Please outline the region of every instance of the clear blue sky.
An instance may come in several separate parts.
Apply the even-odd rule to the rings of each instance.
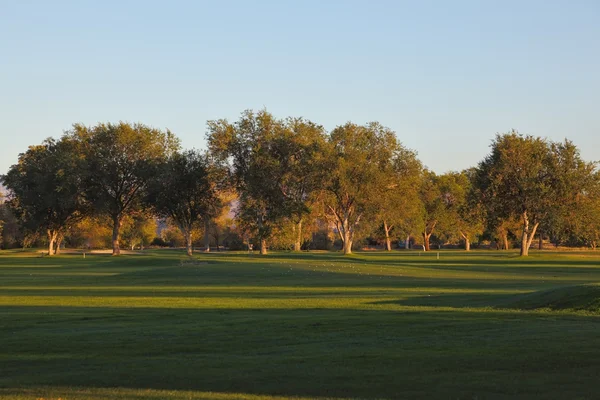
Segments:
[[[131,121],[174,130],[186,148],[204,148],[205,121],[218,118],[236,119],[243,109],[265,107],[277,116],[305,116],[330,129],[349,120],[359,123],[376,120],[396,131],[402,143],[418,152],[422,161],[436,172],[461,169],[477,164],[488,152],[493,135],[513,129],[559,141],[566,137],[576,142],[587,160],[600,160],[600,1],[532,1],[299,1],[55,1],[0,0],[0,173],[4,173],[22,151],[50,136],[58,137],[76,121],[89,125],[102,121]]]

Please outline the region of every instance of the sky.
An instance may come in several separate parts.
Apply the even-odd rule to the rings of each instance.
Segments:
[[[600,160],[600,2],[583,0],[369,1],[302,0],[254,1],[86,1],[55,1],[0,0],[0,174],[4,173],[30,145],[38,144],[48,137],[59,137],[75,123],[134,121],[175,132],[185,148],[205,149],[206,120],[225,118],[234,121],[244,109],[266,109],[278,117],[302,116],[321,124],[329,130],[350,120],[359,124],[376,120],[395,131],[402,144],[416,151],[425,165],[437,173],[473,167],[488,154],[494,135],[512,130],[554,140],[571,139],[580,149],[584,160]]]

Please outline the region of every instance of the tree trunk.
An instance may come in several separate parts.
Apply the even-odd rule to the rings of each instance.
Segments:
[[[527,246],[527,234],[525,233],[523,233],[521,244],[520,256],[528,256],[528,250],[529,250]]]
[[[408,235],[406,239],[405,245],[405,249],[408,250],[410,249],[410,235]]]
[[[112,245],[112,256],[116,256],[120,255],[120,230],[122,223],[121,217],[115,216],[113,218],[113,222]]]
[[[541,231],[539,234],[538,250],[543,250],[543,235]]]
[[[267,244],[266,239],[262,238],[261,237],[260,244],[260,254],[263,255],[267,255]]]
[[[526,212],[523,215],[523,226],[521,244],[520,255],[523,256],[528,256],[528,249],[529,251],[528,244],[529,222]]]
[[[384,220],[384,228],[386,240],[386,251],[391,251],[391,239],[389,235],[391,228],[392,227],[388,226],[387,221]]]
[[[468,236],[461,232],[462,233],[460,233],[463,238],[465,242],[465,251],[467,251],[467,252],[471,250],[471,244],[469,239]]]
[[[539,223],[536,223],[530,233],[530,223],[529,218],[526,211],[522,214],[523,222],[523,230],[522,235],[520,255],[523,256],[528,256],[530,247],[536,232]]]
[[[294,247],[294,251],[298,252],[301,251],[302,239],[302,220],[300,220],[296,225],[294,228],[296,236],[295,239]]]
[[[347,238],[348,239],[344,241],[343,246],[343,254],[346,255],[352,254],[352,240],[347,236],[349,235],[345,235]]]
[[[343,222],[343,254],[345,255],[352,254],[352,236],[349,227],[349,222],[346,218]]]
[[[508,250],[510,249],[510,245],[508,239],[508,234],[509,233],[505,232],[501,234],[501,236],[503,247],[502,249],[504,250]]]
[[[205,229],[204,242],[205,252],[210,252],[210,219],[207,217],[206,217],[204,223],[205,221]]]
[[[426,251],[430,251],[430,243],[429,241],[432,233],[428,234],[425,232],[423,232],[423,238],[424,244],[423,242],[424,250]]]
[[[528,244],[527,244],[529,249],[530,248],[532,244],[534,237],[539,226],[539,223],[535,223],[533,227],[529,236]]]
[[[56,232],[54,231],[49,230],[47,231],[48,239],[48,255],[50,256],[54,255],[54,247],[56,239]]]
[[[56,241],[56,247],[54,251],[55,256],[56,255],[59,255],[61,251],[61,247],[64,237],[65,236],[61,234],[57,234]]]
[[[431,228],[429,229],[429,233],[426,225],[425,229],[422,234],[423,235],[424,243],[423,242],[424,251],[430,251],[430,238],[432,235],[437,224],[437,221],[433,221]]]
[[[187,255],[191,257],[193,254],[193,240],[191,230],[187,230],[184,234],[186,245],[186,251]]]

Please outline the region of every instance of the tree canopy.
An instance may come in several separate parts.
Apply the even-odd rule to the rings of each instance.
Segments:
[[[514,131],[506,134],[498,135],[492,145],[492,152],[478,165],[477,180],[483,203],[487,205],[489,213],[503,219],[518,217],[521,219],[521,256],[527,255],[535,234],[541,222],[562,207],[572,205],[576,199],[586,191],[586,187],[590,184],[590,177],[595,168],[594,163],[585,163],[580,157],[578,150],[568,141],[561,143],[553,143],[538,137],[524,136]]]
[[[77,145],[70,137],[64,137],[59,140],[47,139],[41,145],[31,146],[26,152],[19,155],[19,161],[9,169],[8,173],[2,177],[2,181],[10,191],[9,205],[20,220],[24,228],[31,232],[47,234],[48,239],[48,254],[53,255],[60,250],[60,244],[67,230],[80,218],[87,212],[87,206],[82,195],[85,187],[81,178],[80,172],[84,164]]]
[[[507,250],[512,241],[520,241],[521,255],[526,256],[536,234],[541,247],[548,236],[554,244],[597,246],[600,235],[600,175],[596,163],[583,161],[577,147],[570,141],[555,142],[513,131],[496,135],[489,154],[475,167],[462,171],[437,174],[423,166],[415,152],[403,146],[396,133],[376,121],[362,125],[348,122],[327,132],[323,126],[302,117],[277,118],[266,110],[245,110],[235,122],[220,119],[207,122],[208,151],[182,150],[175,134],[141,124],[103,123],[88,127],[77,123],[59,139],[51,138],[21,154],[2,180],[8,191],[8,201],[1,208],[2,243],[27,246],[43,234],[50,255],[60,251],[61,243],[90,245],[110,242],[114,256],[120,254],[120,240],[131,247],[148,245],[152,235],[170,236],[169,243],[184,243],[191,256],[195,238],[204,234],[204,249],[208,252],[212,241],[240,249],[243,243],[259,245],[261,254],[267,254],[267,246],[298,251],[313,242],[322,248],[339,247],[347,255],[357,246],[382,244],[391,252],[395,240],[418,241],[427,252],[432,244],[462,246],[468,251],[473,246],[493,246],[494,241]]]
[[[78,141],[85,161],[85,169],[82,170],[85,189],[84,193],[88,202],[92,205],[96,213],[105,215],[111,219],[113,225],[112,244],[114,256],[120,254],[120,232],[123,220],[129,212],[140,207],[149,179],[155,171],[158,164],[179,149],[179,140],[169,131],[163,131],[140,124],[120,122],[116,124],[109,123],[88,127],[78,124],[74,125],[70,133],[72,139]]]
[[[187,254],[191,256],[193,251],[193,231],[202,220],[209,217],[211,213],[211,208],[218,199],[213,185],[211,185],[209,173],[209,163],[206,155],[194,150],[189,150],[184,152],[172,154],[166,161],[158,165],[154,177],[150,180],[146,202],[153,207],[158,215],[165,218],[170,218],[178,227],[185,238]]]

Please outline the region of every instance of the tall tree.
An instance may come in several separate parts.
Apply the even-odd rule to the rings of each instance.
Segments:
[[[285,216],[293,222],[294,245],[294,251],[300,251],[303,239],[303,223],[307,215],[311,213],[311,208],[316,200],[318,191],[327,173],[325,169],[326,163],[324,151],[326,138],[323,127],[302,118],[288,118],[284,123],[283,129],[279,130],[272,140],[270,155],[277,168],[279,177],[276,181],[278,191],[282,197],[282,201],[278,205],[284,209]]]
[[[552,150],[555,155],[552,166],[553,186],[558,193],[561,201],[554,203],[549,217],[545,223],[546,229],[559,236],[569,236],[585,243],[595,249],[597,245],[600,233],[600,172],[596,168],[598,163],[586,163],[580,159],[578,150],[569,140],[562,143],[552,143]]]
[[[377,219],[382,222],[380,229],[385,241],[386,250],[391,252],[391,244],[393,237],[409,235],[415,228],[417,222],[422,216],[422,206],[419,196],[419,192],[422,176],[422,165],[415,152],[404,148],[399,142],[393,153],[388,173],[390,180],[388,185],[377,198],[372,199],[377,205]]]
[[[420,197],[423,207],[422,209],[423,215],[421,226],[421,236],[423,240],[423,246],[425,251],[431,251],[430,239],[440,226],[449,226],[448,220],[452,218],[448,212],[448,208],[452,205],[453,197],[444,184],[445,177],[440,177],[431,171],[425,171],[420,189]]]
[[[390,172],[395,152],[399,151],[400,146],[393,131],[375,122],[362,126],[351,123],[336,127],[329,136],[328,145],[328,158],[330,165],[327,169],[329,176],[325,183],[324,188],[327,195],[324,198],[325,211],[334,225],[343,244],[343,254],[351,254],[355,236],[362,218],[373,217],[377,215],[377,204],[375,200],[394,185],[395,177]]]
[[[61,242],[67,230],[85,214],[87,207],[82,195],[83,188],[79,172],[82,167],[82,158],[77,145],[73,140],[66,136],[57,141],[51,138],[36,146],[30,146],[26,152],[19,155],[19,161],[9,169],[8,173],[2,177],[2,181],[10,191],[10,197],[9,204],[26,229],[31,232],[44,232],[48,238],[48,255],[54,255],[59,251]]]
[[[280,207],[272,207],[272,204],[280,200],[274,189],[273,180],[277,178],[272,175],[269,167],[268,150],[268,141],[281,127],[281,123],[264,109],[256,113],[247,109],[233,125],[225,120],[208,121],[208,133],[207,137],[211,154],[215,160],[219,160],[224,167],[228,169],[231,184],[238,194],[238,206],[236,212],[236,217],[246,230],[254,232],[258,237],[260,244],[260,254],[267,254],[267,241],[272,232],[273,226],[282,216]]]
[[[440,228],[451,236],[457,233],[465,244],[465,250],[470,252],[471,244],[477,236],[483,233],[485,221],[483,206],[477,193],[474,189],[473,184],[475,177],[475,170],[471,169],[460,172],[449,172],[439,177],[439,185],[443,201],[445,205],[445,214]]]
[[[552,143],[538,137],[520,135],[515,131],[498,136],[492,144],[492,151],[479,165],[477,175],[477,184],[482,195],[482,201],[490,209],[490,214],[505,219],[518,216],[521,221],[521,256],[527,256],[532,242],[540,223],[559,207],[572,203],[585,189],[587,178],[594,168],[593,164],[583,162],[576,147],[571,142]]]
[[[232,124],[224,120],[209,121],[208,141],[211,154],[229,169],[232,184],[238,195],[237,219],[249,231],[254,232],[260,242],[260,254],[267,254],[267,241],[284,218],[293,218],[299,232],[303,216],[309,212],[308,204],[323,172],[320,161],[320,147],[324,140],[322,128],[312,122],[301,119],[278,120],[265,110],[255,113],[249,110],[243,113],[238,121]]]
[[[193,251],[193,233],[200,223],[208,218],[212,207],[215,203],[217,198],[214,187],[210,180],[208,159],[206,155],[193,150],[189,150],[182,153],[175,153],[165,162],[158,167],[156,176],[152,179],[149,187],[147,201],[154,206],[157,213],[162,217],[169,218],[178,226],[185,239],[187,254],[192,257]]]
[[[570,229],[576,236],[588,245],[595,251],[600,243],[600,196],[599,189],[578,199],[576,206],[572,208],[570,213],[567,215]]]
[[[179,140],[169,131],[163,131],[140,124],[132,124],[120,122],[116,124],[109,123],[88,127],[78,124],[74,125],[70,135],[81,143],[86,162],[85,178],[86,196],[97,212],[110,218],[113,226],[112,239],[112,255],[120,255],[120,237],[122,224],[126,215],[140,207],[149,179],[153,174],[157,164],[179,149]]]

